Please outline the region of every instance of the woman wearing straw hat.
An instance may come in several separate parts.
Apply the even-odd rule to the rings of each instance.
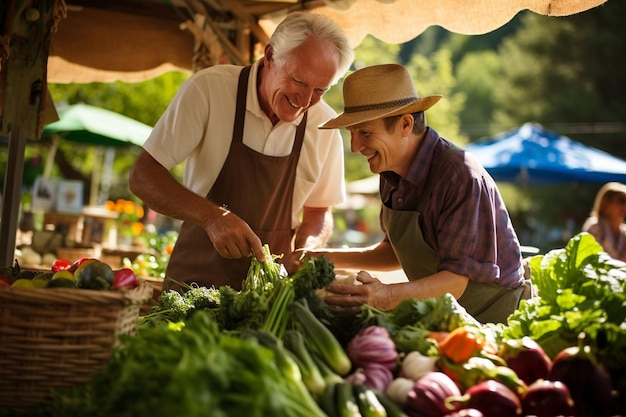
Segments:
[[[381,224],[386,237],[379,243],[367,248],[329,249],[310,251],[299,255],[308,256],[326,255],[336,268],[360,270],[357,285],[336,282],[328,286],[325,301],[331,306],[349,308],[367,304],[383,310],[390,310],[407,298],[425,299],[450,293],[480,322],[503,322],[516,309],[520,299],[529,295],[531,286],[524,284],[524,271],[519,242],[495,182],[472,156],[441,137],[426,124],[424,112],[440,100],[440,94],[419,98],[407,69],[401,65],[386,64],[368,67],[354,72],[345,79],[343,90],[344,112],[320,126],[321,129],[346,128],[351,133],[351,150],[366,156],[371,172],[380,174]],[[364,270],[385,271],[399,268],[403,269],[410,281],[385,284]]]

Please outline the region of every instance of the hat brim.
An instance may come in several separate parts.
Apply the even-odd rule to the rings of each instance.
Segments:
[[[317,127],[320,129],[324,129],[343,128],[355,125],[361,123],[381,118],[404,114],[409,114],[427,110],[437,103],[443,96],[441,95],[433,95],[416,99],[418,100],[409,104],[409,105],[387,109],[379,109],[350,113],[345,112]]]

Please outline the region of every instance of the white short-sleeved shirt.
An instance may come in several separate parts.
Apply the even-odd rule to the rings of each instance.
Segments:
[[[242,67],[231,65],[217,65],[202,70],[192,75],[181,87],[156,125],[143,147],[153,157],[168,170],[185,161],[183,184],[192,191],[204,197],[208,194],[224,164],[232,141],[238,79]],[[307,126],[297,169],[292,208],[292,223],[294,228],[300,224],[299,216],[303,207],[332,207],[345,201],[343,145],[339,130],[318,130],[319,125],[336,116],[336,112],[323,100],[308,110]],[[260,107],[256,87],[259,61],[253,64],[248,87],[243,143],[258,152],[273,156],[286,156],[291,151],[299,118],[293,122],[279,122],[274,127]]]

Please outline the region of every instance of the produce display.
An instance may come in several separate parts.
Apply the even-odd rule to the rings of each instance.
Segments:
[[[335,278],[333,265],[325,258],[307,260],[293,276],[287,276],[266,246],[267,261],[254,260],[240,292],[229,287],[211,288],[183,285],[181,291],[165,290],[151,312],[141,318],[136,336],[124,335],[108,366],[94,374],[88,385],[55,392],[52,400],[27,411],[0,410],[0,416],[223,416],[365,417],[374,416],[445,417],[569,416],[582,417],[609,417],[626,415],[626,264],[608,258],[590,235],[583,233],[572,238],[564,248],[528,259],[539,296],[522,302],[505,324],[480,324],[450,295],[425,300],[407,299],[390,312],[364,306],[357,313],[332,310],[318,298],[316,293]]]
[[[33,271],[21,269],[17,259],[12,267],[0,270],[0,286],[8,286],[20,288],[73,288],[99,290],[135,289],[141,283],[132,269],[126,267],[114,270],[111,266],[95,258],[82,258],[73,262],[66,259],[56,259],[52,263],[49,271]]]

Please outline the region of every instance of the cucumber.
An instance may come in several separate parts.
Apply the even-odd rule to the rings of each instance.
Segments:
[[[392,401],[383,393],[377,390],[373,390],[376,396],[385,409],[388,417],[408,417],[408,415],[402,410],[400,406]]]
[[[355,384],[353,387],[353,392],[359,408],[360,412],[363,417],[387,417],[387,411],[376,396],[375,392],[363,384]]]
[[[336,384],[336,401],[338,417],[363,417],[361,413],[353,392],[352,384],[344,381]]]
[[[325,388],[319,400],[319,404],[321,409],[330,417],[339,417],[337,412],[336,399],[336,391],[337,383],[328,383]]]

